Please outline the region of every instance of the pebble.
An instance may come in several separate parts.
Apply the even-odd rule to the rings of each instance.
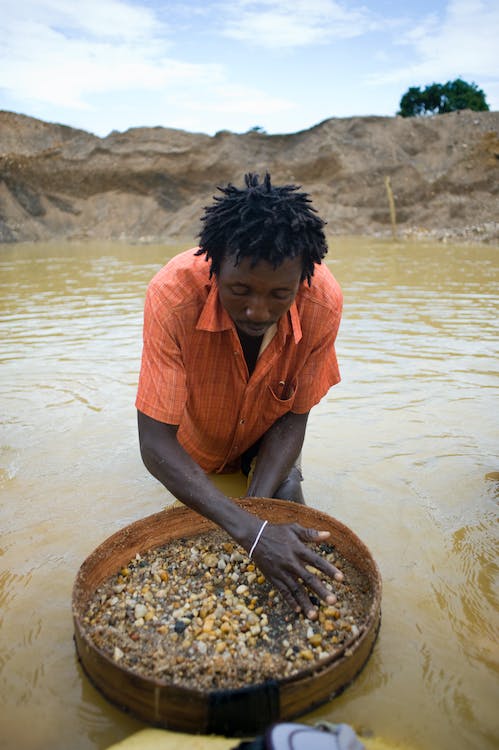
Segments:
[[[134,608],[134,615],[136,620],[138,620],[144,617],[147,612],[147,608],[144,604],[138,603],[137,603]]]
[[[169,545],[139,554],[97,589],[83,617],[90,637],[96,646],[107,653],[114,662],[145,677],[199,690],[228,689],[242,687],[278,677],[287,678],[351,645],[362,632],[370,609],[372,596],[366,579],[330,545],[320,545],[321,553],[344,571],[344,581],[330,583],[338,600],[334,606],[313,600],[319,614],[313,625],[303,615],[292,612],[247,557],[225,532],[217,530],[191,539],[174,540]]]

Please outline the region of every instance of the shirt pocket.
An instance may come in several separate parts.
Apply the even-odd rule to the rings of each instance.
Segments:
[[[285,381],[274,382],[267,386],[266,411],[266,417],[270,417],[272,423],[281,416],[290,411],[296,398],[297,388],[297,379],[290,381]]]

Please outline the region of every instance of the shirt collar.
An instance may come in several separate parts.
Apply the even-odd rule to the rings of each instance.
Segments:
[[[216,282],[212,280],[210,289],[196,326],[197,330],[204,330],[214,332],[230,329],[233,327],[232,320],[221,303],[219,297]]]
[[[211,285],[207,298],[197,322],[196,329],[217,332],[233,328],[233,322],[220,301],[216,283],[213,279]],[[296,300],[292,304],[287,314],[278,321],[278,332],[283,340],[291,331],[296,345],[302,339],[302,330]]]
[[[302,337],[302,331],[300,319],[296,302],[296,298],[293,302],[288,314],[291,324],[295,344],[298,344]]]

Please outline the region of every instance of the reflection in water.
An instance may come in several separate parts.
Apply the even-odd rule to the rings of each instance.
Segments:
[[[341,696],[308,717],[350,722],[360,731],[385,737],[388,742],[424,749],[493,748],[498,729],[494,679],[498,664],[497,581],[495,521],[498,488],[497,419],[493,406],[497,364],[497,286],[493,276],[498,249],[336,239],[331,244],[329,265],[345,289],[345,310],[337,347],[343,379],[311,414],[304,452],[305,490],[310,503],[350,525],[370,547],[381,568],[384,583],[382,628],[373,655],[361,675]],[[134,400],[140,358],[142,303],[147,282],[174,249],[110,245],[52,246],[40,245],[1,247],[0,351],[3,432],[0,444],[0,488],[3,500],[0,569],[0,700],[5,708],[0,734],[7,746],[31,750],[102,749],[143,725],[108,704],[81,673],[73,651],[70,603],[72,583],[82,560],[106,537],[124,525],[161,508],[172,499],[146,472],[138,456]]]

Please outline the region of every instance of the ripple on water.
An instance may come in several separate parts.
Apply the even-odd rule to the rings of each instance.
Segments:
[[[455,610],[450,612],[453,627],[465,650],[472,658],[499,667],[499,622],[497,616],[499,609],[498,593],[499,575],[499,567],[497,563],[497,538],[494,532],[496,524],[495,520],[490,514],[475,524],[462,527],[454,533],[452,541],[452,553],[462,574],[462,582],[459,594],[459,600],[451,599],[455,604]]]
[[[0,642],[0,671],[3,689],[17,691],[22,685],[22,700],[27,700],[37,686],[44,670],[43,663],[36,658],[26,659],[23,655],[29,654],[35,643],[39,639],[42,629],[42,614],[33,614],[28,603],[30,586],[32,581],[32,571],[22,574],[7,570],[0,572],[0,621],[2,629],[2,638]],[[10,662],[17,664],[16,669],[7,670],[3,668]]]

